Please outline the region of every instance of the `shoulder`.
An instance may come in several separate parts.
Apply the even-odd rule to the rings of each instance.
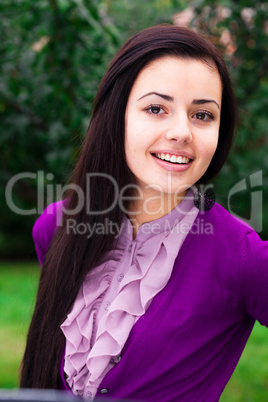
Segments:
[[[228,266],[230,270],[235,269],[245,262],[245,266],[249,266],[249,260],[253,263],[256,256],[256,262],[265,258],[267,262],[268,242],[262,241],[257,233],[248,224],[232,215],[224,208],[220,205],[216,203],[211,210],[199,213],[193,227],[194,235],[196,236],[189,238],[198,251],[198,253],[204,255],[204,259],[220,265]],[[266,257],[264,257],[264,250],[266,250]]]
[[[217,258],[217,268],[225,272],[229,272],[230,284],[230,288],[237,279],[239,284],[240,304],[242,310],[256,319],[263,325],[268,326],[268,294],[267,290],[268,286],[268,241],[262,240],[252,227],[243,221],[234,217],[219,204],[215,204],[205,219],[214,225],[214,240],[210,250],[212,254],[217,250],[215,255],[222,258]]]
[[[211,223],[214,236],[224,239],[229,239],[233,242],[237,240],[237,241],[241,241],[244,236],[250,233],[256,233],[253,228],[241,219],[239,219],[228,212],[224,207],[217,203],[210,210],[199,214],[199,219],[203,219],[206,223]]]
[[[267,290],[268,286],[268,241],[262,240],[256,231],[245,222],[233,216],[224,208],[220,204],[215,204],[211,210],[199,213],[195,222],[196,226],[194,236],[189,236],[186,240],[184,249],[186,252],[188,265],[196,266],[198,270],[202,270],[203,275],[207,280],[213,278],[214,287],[218,286],[221,291],[225,289],[232,295],[235,302],[243,316],[249,315],[256,319],[263,325],[268,326],[268,294]]]
[[[35,223],[33,227],[32,234],[38,258],[41,265],[43,265],[44,257],[47,251],[57,227],[59,227],[61,223],[64,201],[65,200],[61,200],[53,203],[48,206],[38,218]]]
[[[213,231],[213,235],[215,236],[215,240],[220,241],[225,247],[228,243],[230,249],[235,249],[240,252],[241,263],[248,266],[252,263],[254,266],[254,260],[256,265],[257,261],[262,260],[266,262],[265,267],[268,271],[268,241],[263,241],[252,227],[242,220],[235,217],[219,204],[215,204],[213,208],[208,213],[204,220],[212,225]]]

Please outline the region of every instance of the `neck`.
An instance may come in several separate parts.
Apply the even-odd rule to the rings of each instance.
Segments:
[[[127,210],[128,210],[128,216],[132,224],[133,228],[133,237],[135,238],[137,234],[139,228],[142,224],[153,221],[160,218],[165,215],[172,211],[184,198],[187,192],[186,191],[178,195],[162,193],[156,196],[147,198],[145,194],[142,199],[134,196],[132,200],[129,202]]]

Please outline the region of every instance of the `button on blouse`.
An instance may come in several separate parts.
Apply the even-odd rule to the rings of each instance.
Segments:
[[[81,395],[90,400],[95,396],[99,385],[106,374],[112,367],[120,361],[122,349],[134,324],[146,311],[155,295],[165,287],[171,275],[175,259],[184,240],[191,229],[193,223],[199,211],[194,205],[193,198],[193,189],[191,188],[181,203],[170,213],[154,221],[146,223],[140,226],[136,237],[133,241],[133,230],[130,221],[124,217],[119,238],[115,240],[113,249],[107,253],[98,266],[88,273],[71,310],[61,327],[66,339],[66,351],[64,365],[67,382],[74,393]]]

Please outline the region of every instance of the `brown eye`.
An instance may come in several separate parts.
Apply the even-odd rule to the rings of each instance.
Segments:
[[[204,113],[199,112],[199,113],[196,114],[197,118],[200,120],[204,120],[206,118],[206,114]]]
[[[199,112],[194,115],[194,116],[197,120],[204,121],[208,121],[206,122],[214,120],[214,116],[211,113],[207,112]]]
[[[151,105],[145,109],[146,112],[150,114],[158,115],[166,113],[165,112],[165,111],[161,106],[157,105]]]
[[[161,108],[157,106],[152,106],[151,108],[151,112],[154,114],[159,114],[161,110]]]

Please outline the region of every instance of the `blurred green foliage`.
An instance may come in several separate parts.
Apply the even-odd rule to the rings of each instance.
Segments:
[[[5,184],[12,176],[21,172],[53,172],[54,180],[46,182],[54,184],[64,182],[76,157],[81,135],[86,130],[92,108],[92,101],[99,82],[107,65],[120,43],[120,36],[114,24],[110,23],[103,4],[98,1],[67,1],[49,0],[30,1],[6,0],[0,4],[1,33],[0,50],[1,57],[0,106],[1,129],[0,144],[1,151],[0,180]],[[28,252],[32,246],[30,234],[32,225],[37,216],[21,216],[10,211],[5,202],[3,189],[1,193],[1,224],[0,253],[21,254]],[[14,203],[21,208],[29,208],[37,205],[37,179],[19,180],[14,187]]]
[[[214,182],[217,198],[224,206],[228,206],[228,195],[231,188],[245,177],[248,189],[232,197],[231,209],[247,219],[250,215],[250,175],[262,169],[263,185],[260,189],[267,199],[267,183],[268,149],[266,132],[268,125],[268,5],[266,1],[256,1],[253,7],[250,1],[220,0],[149,0],[142,2],[123,0],[2,0],[0,4],[0,116],[1,122],[0,145],[1,152],[0,165],[0,207],[1,215],[0,244],[0,256],[29,256],[33,251],[31,229],[37,215],[22,216],[11,211],[5,199],[5,188],[10,179],[19,173],[44,171],[44,186],[50,185],[50,189],[55,188],[56,184],[65,183],[78,155],[80,145],[90,119],[93,99],[100,81],[112,57],[123,42],[136,31],[158,23],[169,22],[183,23],[211,37],[215,44],[221,48],[230,69],[239,103],[240,119],[237,138],[232,155],[219,176]],[[39,188],[37,177],[33,176],[15,182],[12,193],[14,204],[21,208],[36,208]],[[264,238],[268,238],[268,205],[264,205],[263,210],[258,212],[263,215],[263,229],[260,234]],[[56,194],[50,191],[49,195],[45,194],[45,203],[53,201]]]
[[[253,227],[260,232],[260,236],[264,239],[268,239],[268,205],[265,201],[268,196],[268,135],[268,116],[267,111],[268,101],[268,1],[257,1],[253,3],[247,0],[237,2],[233,0],[198,0],[191,3],[192,7],[193,17],[189,25],[205,35],[210,34],[212,40],[222,51],[232,77],[239,107],[239,121],[236,140],[230,157],[217,178],[214,182],[216,195],[221,204],[239,216],[249,220]],[[251,196],[254,191],[262,191],[263,205],[259,210],[254,209],[254,204]],[[247,189],[236,194],[229,198],[231,189],[242,180],[245,180]],[[258,172],[260,180],[254,179],[253,175]]]

